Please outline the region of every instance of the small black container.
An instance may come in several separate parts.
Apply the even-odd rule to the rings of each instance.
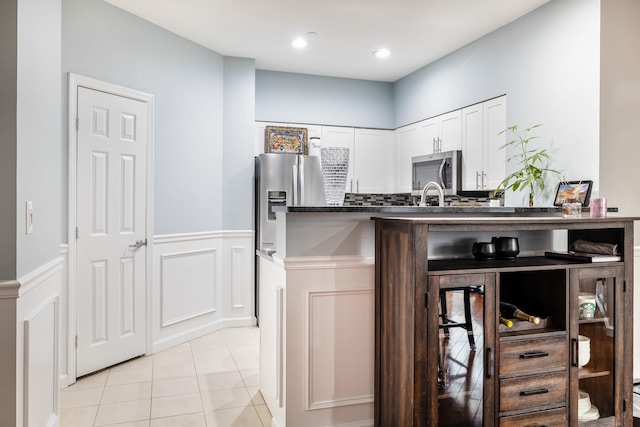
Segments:
[[[489,242],[474,242],[472,246],[472,253],[477,260],[490,260],[495,259],[496,255],[496,251],[494,243]]]
[[[492,237],[492,242],[495,247],[496,257],[499,259],[515,259],[519,252],[519,243],[517,237]]]

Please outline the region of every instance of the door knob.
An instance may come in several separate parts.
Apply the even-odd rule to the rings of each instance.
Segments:
[[[134,248],[137,249],[143,246],[147,246],[147,239],[143,239],[145,240],[138,240],[134,243],[136,244],[129,245],[130,248]]]

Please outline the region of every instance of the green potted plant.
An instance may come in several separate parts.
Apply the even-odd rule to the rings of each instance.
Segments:
[[[521,131],[519,130],[517,125],[511,126],[500,132],[500,134],[508,132],[512,133],[514,138],[499,148],[504,149],[511,146],[515,146],[519,151],[507,159],[507,163],[513,161],[517,163],[520,168],[506,177],[498,186],[494,194],[503,189],[510,189],[514,191],[518,190],[522,191],[529,190],[529,207],[534,207],[534,194],[536,190],[542,191],[545,187],[545,180],[544,175],[549,173],[559,175],[559,171],[547,167],[549,156],[546,148],[533,148],[528,145],[532,140],[540,138],[537,136],[530,136],[531,131],[541,126],[541,123]]]

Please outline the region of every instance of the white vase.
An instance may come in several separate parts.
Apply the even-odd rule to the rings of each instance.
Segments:
[[[349,149],[341,147],[326,147],[321,149],[321,160],[325,197],[326,203],[330,206],[342,206],[344,202],[349,162]]]

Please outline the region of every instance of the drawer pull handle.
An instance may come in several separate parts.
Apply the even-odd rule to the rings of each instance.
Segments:
[[[535,395],[548,393],[550,391],[549,390],[545,388],[541,388],[541,389],[528,390],[522,391],[520,392],[520,396],[530,396]]]
[[[549,356],[549,353],[541,351],[536,351],[534,352],[527,352],[520,355],[521,360],[522,359],[529,359],[534,358],[545,357]]]

